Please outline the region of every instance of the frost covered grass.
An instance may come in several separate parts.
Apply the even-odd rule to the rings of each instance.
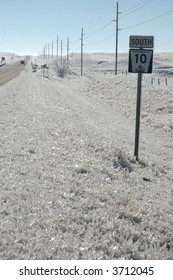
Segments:
[[[173,219],[172,200],[173,196],[172,179],[172,169],[171,138],[170,131],[164,127],[156,128],[162,120],[156,116],[164,113],[167,127],[171,125],[171,113],[166,108],[171,104],[164,101],[164,110],[157,110],[160,105],[163,92],[167,93],[167,98],[171,99],[171,87],[158,92],[158,88],[153,88],[153,93],[158,102],[152,101],[150,88],[144,87],[145,96],[143,100],[143,114],[141,128],[140,161],[138,163],[133,156],[134,136],[134,117],[135,99],[130,98],[134,85],[134,78],[130,77],[94,74],[92,78],[67,75],[64,79],[56,78],[55,74],[50,65],[50,79],[44,79],[39,73],[25,72],[21,76],[0,88],[1,102],[0,118],[1,122],[0,161],[1,190],[0,195],[0,259],[7,259],[173,259],[173,241],[172,237]],[[153,110],[149,110],[149,103]],[[150,118],[150,126],[147,124]]]

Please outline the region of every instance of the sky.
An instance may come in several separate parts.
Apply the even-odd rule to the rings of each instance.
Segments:
[[[129,35],[154,35],[154,52],[173,52],[173,0],[102,0],[0,0],[0,9],[1,13],[0,20],[0,52],[6,52],[15,53],[19,55],[37,55],[42,54],[45,46],[49,44],[51,53],[53,40],[53,52],[56,53],[57,49],[57,35],[58,37],[58,50],[60,54],[61,40],[62,42],[63,56],[67,51],[67,36],[69,40],[70,53],[75,52],[80,52],[81,36],[81,29],[83,28],[84,38],[83,36],[84,52],[115,52],[115,47],[116,3],[118,2],[119,9],[118,20],[119,26],[118,39],[118,48],[119,52],[128,52],[129,48]]]

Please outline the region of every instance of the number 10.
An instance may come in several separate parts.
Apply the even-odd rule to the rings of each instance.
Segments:
[[[136,59],[136,63],[140,63],[139,62],[144,64],[145,62],[146,64],[147,56],[144,54],[140,55],[142,54],[137,54],[135,55]]]

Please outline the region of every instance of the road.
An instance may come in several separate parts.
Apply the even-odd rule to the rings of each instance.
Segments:
[[[21,66],[20,61],[16,61],[15,63],[5,65],[1,68],[0,69],[0,86],[6,83],[12,79],[18,76],[24,68],[25,66],[26,65],[22,65]]]

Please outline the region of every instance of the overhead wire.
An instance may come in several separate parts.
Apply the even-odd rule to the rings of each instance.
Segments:
[[[100,41],[93,43],[88,43],[84,45],[95,45],[101,43],[114,36],[115,36],[115,33],[114,33],[110,35],[104,39]]]
[[[142,2],[135,5],[121,12],[122,13],[124,13],[130,10],[132,10],[132,9],[137,7],[143,4],[144,3],[146,3],[146,1],[154,1],[152,0],[146,0],[142,1]]]
[[[95,35],[103,30],[113,22],[111,21],[108,22],[103,26],[96,30],[89,33],[85,33],[84,36],[88,36],[84,38],[87,39]],[[91,22],[90,22],[83,27],[84,29],[89,28],[87,27],[93,23]],[[76,40],[70,44],[74,44],[80,41],[80,39],[78,39]],[[77,33],[76,33],[71,36],[69,37],[73,38]],[[113,9],[112,8],[111,8],[110,7],[108,12],[111,12],[109,11]]]
[[[90,35],[85,38],[86,39],[87,39],[95,35],[103,30],[108,26],[111,24],[112,24],[112,20],[110,21],[106,24],[97,30],[93,32],[92,32],[85,35]]]
[[[132,7],[127,9],[120,13],[124,14],[125,13],[127,14],[123,15],[119,18],[121,18],[125,17],[135,12],[154,1],[155,0],[148,0],[146,3],[146,0],[141,2],[136,5],[132,6]],[[143,25],[147,23],[158,19],[168,14],[173,12],[173,9],[170,10],[155,17],[140,23],[125,27],[124,27],[119,30],[125,30],[133,28],[138,26]],[[111,20],[101,27],[93,32],[84,34],[84,36],[88,36],[83,38],[88,39],[94,36],[100,32],[105,29],[110,25],[111,25],[114,20]],[[96,45],[101,43],[109,39],[114,36],[115,36],[115,31],[114,33],[99,41],[91,43],[86,43],[83,45]],[[70,43],[70,45],[73,45],[80,41],[82,39],[78,39]],[[81,48],[77,47],[76,50]],[[74,37],[74,36],[75,35],[71,36]],[[128,12],[129,10],[130,12]]]
[[[88,36],[84,38],[87,39],[88,39],[94,36],[105,29],[107,29],[105,28],[112,24],[114,20],[110,20],[112,21],[107,22],[105,25],[94,31],[89,33],[84,34],[85,36],[88,35]],[[126,15],[124,16],[126,16],[131,13],[134,12],[139,9],[153,1],[154,0],[148,0],[150,1],[146,3],[146,0],[138,4],[124,11],[124,12],[132,9],[138,6],[140,6],[139,8],[134,11],[131,12]],[[89,43],[84,45],[95,45],[105,41],[110,38],[114,36],[116,34],[112,34],[108,36],[104,39],[94,43]],[[70,45],[73,45],[79,42],[81,40],[79,39],[75,40],[75,41],[70,43]],[[145,3],[143,6],[142,4],[145,2]],[[71,36],[74,37],[74,36],[75,35]]]
[[[139,7],[132,11],[124,15],[120,16],[120,18],[123,18],[141,9],[145,6],[151,3],[152,2],[154,1],[152,0],[151,0],[148,2],[144,1],[145,3]],[[143,3],[143,2],[142,1],[142,3]]]
[[[76,40],[72,42],[70,42],[70,45],[73,45],[79,42],[81,40],[79,39]]]
[[[71,52],[72,51],[80,50],[80,47],[76,48],[72,48],[72,50],[70,47]]]
[[[173,12],[173,8],[172,10],[170,10],[162,14],[160,14],[160,15],[155,17],[143,22],[130,26],[122,28],[121,29],[121,30],[125,30],[135,27],[142,25],[149,22],[153,21],[166,15],[172,12]]]
[[[138,8],[121,17],[122,18],[137,11],[137,10],[141,9],[145,6],[149,4],[155,0],[148,0],[146,3],[146,0],[145,1],[141,1],[143,2],[136,4],[138,5],[133,6],[130,8],[124,11],[123,13],[133,9],[137,7],[138,7]],[[84,38],[87,39],[94,36],[95,35],[103,30],[113,22],[113,20],[110,21],[102,27],[100,28],[96,31],[89,33],[87,34],[90,35]],[[103,42],[116,35],[114,34],[112,34],[108,36],[104,39],[94,43],[89,43],[84,45],[95,45]]]

